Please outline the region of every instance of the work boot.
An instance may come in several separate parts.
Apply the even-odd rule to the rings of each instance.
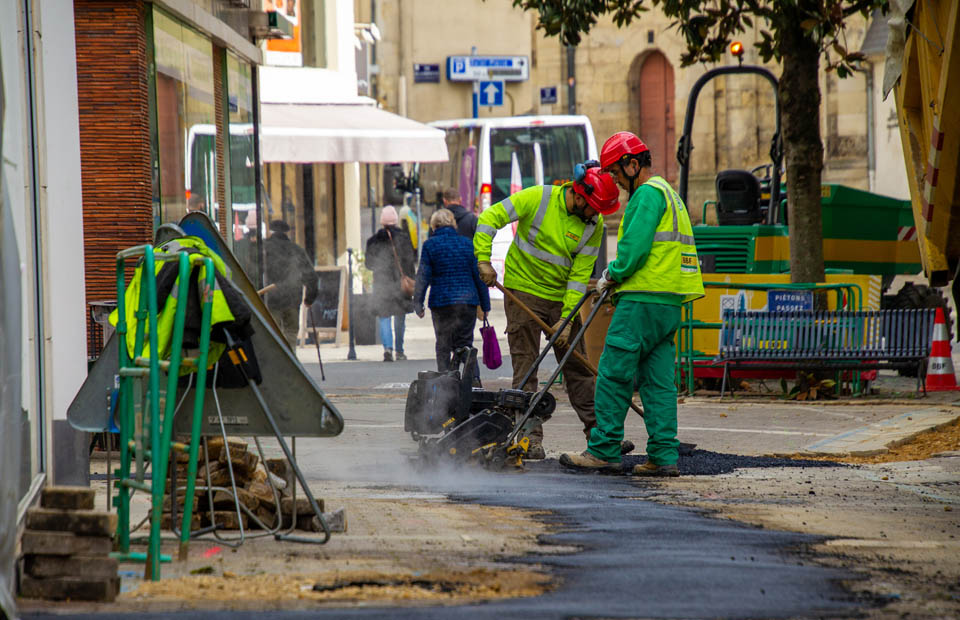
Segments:
[[[385,362],[391,362],[395,361],[393,359],[392,350],[388,349],[384,351],[383,360]]]
[[[529,446],[529,447],[524,458],[528,460],[541,460],[545,459],[545,451],[542,444],[533,444]]]
[[[572,452],[563,453],[560,457],[559,461],[561,465],[570,468],[587,471],[619,471],[621,467],[620,463],[614,463],[602,460],[587,451],[583,451],[582,453]]]
[[[678,477],[679,473],[677,465],[658,465],[648,462],[641,465],[636,465],[631,472],[635,475],[646,477]]]
[[[620,448],[620,454],[623,455],[629,454],[631,452],[636,448],[633,442],[629,440],[622,440]]]
[[[397,351],[395,355],[395,360],[398,361],[402,361],[407,360],[407,356],[401,351]]]

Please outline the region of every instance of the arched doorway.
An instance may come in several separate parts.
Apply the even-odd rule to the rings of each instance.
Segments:
[[[639,136],[651,150],[654,172],[661,174],[671,182],[675,182],[677,173],[674,100],[674,74],[672,66],[660,51],[650,51],[637,56],[632,63],[628,79],[628,86],[630,93],[630,120],[631,130]]]

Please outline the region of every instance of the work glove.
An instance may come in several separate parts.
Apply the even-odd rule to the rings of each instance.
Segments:
[[[558,346],[565,347],[571,335],[572,327],[572,321],[566,324],[562,331],[554,342]],[[563,323],[563,319],[559,319],[553,326],[551,331],[555,332],[559,331]]]
[[[616,288],[620,284],[609,278],[608,270],[604,269],[600,277],[597,282],[597,291],[602,293],[604,290]]]
[[[477,264],[481,281],[489,287],[494,286],[497,281],[497,273],[489,261],[482,261]]]

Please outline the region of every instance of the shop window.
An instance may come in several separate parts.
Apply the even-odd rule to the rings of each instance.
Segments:
[[[252,281],[259,284],[258,257],[260,250],[257,231],[255,148],[253,118],[254,106],[251,65],[228,51],[227,56],[227,89],[230,181],[229,196],[233,214],[232,228],[235,252],[245,271]],[[264,228],[261,238],[267,235]]]
[[[216,134],[212,43],[208,38],[155,8],[153,15],[153,45],[156,70],[156,89],[157,154],[159,162],[159,223],[176,222],[189,210],[203,210],[216,222],[218,207],[216,195]]]

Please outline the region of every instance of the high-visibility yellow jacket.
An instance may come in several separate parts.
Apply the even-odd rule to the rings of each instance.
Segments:
[[[618,232],[617,258],[608,267],[608,274],[613,280],[621,283],[617,290],[617,295],[630,295],[639,300],[658,303],[678,304],[697,299],[705,295],[692,228],[687,210],[681,198],[661,176],[653,176],[635,191],[626,207]]]
[[[567,211],[565,192],[570,183],[559,186],[531,186],[488,208],[480,215],[474,237],[474,250],[479,261],[489,261],[493,238],[498,230],[512,222],[518,222],[516,234],[506,256],[503,279],[504,286],[529,293],[548,300],[563,302],[563,315],[568,314],[587,291],[587,285],[599,252],[604,229],[602,216],[597,215],[595,222],[588,223]]]
[[[125,292],[125,315],[127,326],[126,342],[131,359],[138,357],[149,357],[149,324],[145,323],[143,347],[140,352],[135,351],[135,343],[137,332],[137,314],[142,283],[143,265],[141,264],[136,270]],[[176,308],[178,303],[176,285],[165,299],[158,299],[157,335],[159,355],[161,359],[169,359]],[[222,275],[226,275],[227,269],[221,257],[207,247],[199,237],[189,236],[171,240],[156,250],[173,254],[185,249],[191,254],[198,253],[213,260],[215,270]],[[219,284],[215,280],[211,318],[211,326],[221,323],[234,321],[234,316],[229,307]],[[211,342],[207,361],[211,365],[218,360],[225,348],[222,343]],[[204,282],[206,276],[205,269],[202,265],[193,271],[198,282]],[[118,320],[118,310],[114,310],[109,317],[110,323],[116,327]],[[157,260],[155,264],[155,272],[159,273],[168,262]],[[177,261],[170,261],[171,268],[176,268]],[[190,372],[184,368],[180,374]]]

